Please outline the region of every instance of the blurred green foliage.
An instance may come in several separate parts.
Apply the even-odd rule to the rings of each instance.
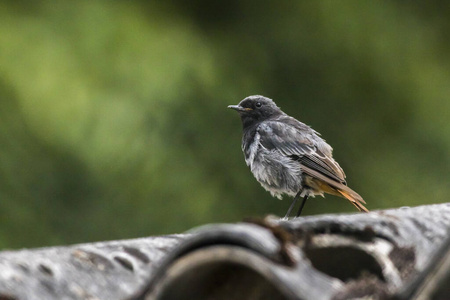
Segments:
[[[450,8],[445,2],[401,1],[239,1],[215,2],[199,0],[166,2],[81,0],[77,1],[4,1],[0,3],[0,248],[30,247],[181,232],[203,223],[240,221],[244,216],[283,215],[291,200],[277,201],[261,188],[245,165],[240,148],[241,124],[237,114],[226,109],[227,104],[235,104],[248,95],[261,94],[272,98],[289,114],[312,126],[335,148],[335,157],[347,173],[349,185],[365,197],[369,210],[447,201],[449,192],[450,140],[450,39]],[[304,214],[355,212],[354,208],[344,200],[329,196],[308,201]]]

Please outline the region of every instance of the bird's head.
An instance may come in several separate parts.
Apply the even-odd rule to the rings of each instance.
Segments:
[[[279,115],[283,113],[277,106],[274,101],[266,97],[257,95],[247,97],[241,101],[238,105],[229,105],[228,108],[234,109],[240,114],[244,127],[248,125],[270,119]]]

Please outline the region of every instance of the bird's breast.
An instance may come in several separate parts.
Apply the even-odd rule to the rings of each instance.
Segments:
[[[301,171],[299,163],[284,155],[276,149],[269,150],[260,144],[260,139],[259,134],[256,134],[254,140],[243,148],[246,163],[249,167],[254,176],[261,185],[275,196],[279,196],[282,194],[294,195],[301,188]]]

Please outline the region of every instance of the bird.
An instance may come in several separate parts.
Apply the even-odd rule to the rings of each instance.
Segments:
[[[253,95],[245,98],[236,105],[231,105],[227,107],[238,112],[242,121],[243,131],[241,147],[247,164],[257,181],[274,197],[281,199],[283,195],[294,197],[284,219],[288,219],[298,200],[304,198],[295,217],[299,217],[308,198],[318,195],[324,197],[324,193],[338,196],[347,199],[361,212],[368,212],[363,198],[347,186],[345,173],[338,163],[334,159],[332,155],[333,148],[322,138],[320,134],[309,126],[288,115],[281,110],[272,99],[259,95]]]

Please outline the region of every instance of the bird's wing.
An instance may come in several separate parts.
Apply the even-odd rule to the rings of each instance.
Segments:
[[[332,157],[332,148],[312,129],[308,126],[292,118],[286,116],[286,120],[278,121],[266,121],[261,123],[257,130],[260,136],[260,144],[268,150],[275,150],[298,161],[307,169],[311,169],[333,180],[345,185],[345,175],[342,169],[339,165]],[[308,175],[315,177],[312,173]]]

